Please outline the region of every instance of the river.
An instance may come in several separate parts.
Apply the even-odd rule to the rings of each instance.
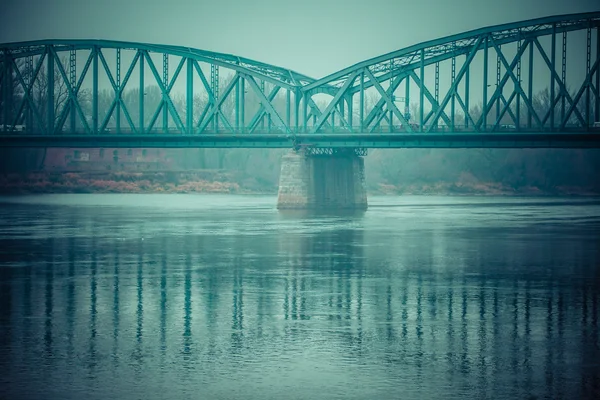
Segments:
[[[467,399],[592,398],[600,395],[600,199],[578,198],[442,197],[411,196],[370,198],[370,209],[363,213],[278,213],[274,196],[80,194],[0,197],[0,399]]]

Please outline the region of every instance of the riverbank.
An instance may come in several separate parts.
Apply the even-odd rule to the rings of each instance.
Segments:
[[[593,188],[566,186],[560,186],[549,188],[542,188],[530,185],[525,185],[515,188],[501,183],[487,182],[465,183],[443,182],[437,182],[435,183],[425,184],[421,183],[402,185],[381,184],[375,185],[369,188],[368,193],[376,195],[450,195],[455,196],[466,195],[470,196],[474,195],[489,196],[600,196],[599,192]]]
[[[276,193],[277,188],[267,182],[263,182],[238,172],[227,172],[211,170],[196,170],[198,171],[140,172],[46,172],[0,174],[0,193],[5,194],[79,193],[206,193],[261,194]]]
[[[129,171],[113,172],[102,171],[68,172],[0,173],[0,194],[90,193],[204,193],[227,194],[276,194],[278,189],[276,182],[258,179],[242,171],[194,170],[190,171],[177,171],[133,172]],[[542,188],[530,185],[525,185],[515,188],[501,183],[473,181],[469,182],[457,182],[416,183],[396,185],[368,181],[368,193],[372,195],[440,195],[525,196],[599,196],[598,191],[593,188],[570,186],[560,186],[549,188]]]

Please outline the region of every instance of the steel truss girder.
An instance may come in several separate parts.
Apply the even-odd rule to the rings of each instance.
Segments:
[[[213,52],[181,46],[164,45],[104,40],[95,40],[85,39],[83,40],[42,40],[26,42],[19,42],[0,44],[0,48],[17,50],[20,57],[27,55],[39,55],[45,46],[51,45],[57,48],[56,51],[77,50],[88,50],[95,46],[99,48],[124,49],[138,51],[145,51],[194,59],[209,64],[213,64],[239,72],[243,72],[262,80],[288,88],[313,82],[315,79],[288,69],[233,55]]]
[[[284,122],[280,116],[274,108],[269,100],[265,97],[264,93],[258,86],[253,76],[245,74],[239,74],[245,78],[259,98],[261,104],[271,116],[271,118],[275,117],[275,120],[284,132],[289,133],[291,132],[288,126]]]
[[[313,133],[317,132],[323,124],[325,120],[329,117],[336,108],[337,105],[343,97],[347,92],[348,88],[352,85],[359,73],[357,70],[346,82],[342,88],[340,88],[323,113],[318,117],[317,124],[313,126]],[[340,113],[340,118],[344,119],[343,117]]]
[[[121,109],[133,133],[153,132],[161,112],[163,116],[162,131],[169,131],[169,117],[173,120],[177,134],[210,133],[209,123],[217,134],[220,121],[226,131],[256,133],[264,129],[265,119],[276,124],[278,132],[313,133],[329,130],[334,133],[372,132],[385,121],[394,132],[393,122],[397,118],[408,134],[415,130],[394,102],[394,93],[402,82],[406,81],[406,101],[408,106],[409,81],[419,87],[419,131],[431,133],[443,124],[455,130],[455,101],[464,113],[466,125],[476,132],[484,130],[491,109],[496,108],[493,130],[498,129],[502,119],[508,114],[516,126],[521,127],[520,102],[524,103],[528,112],[528,129],[534,127],[543,130],[548,120],[552,129],[564,129],[572,119],[588,130],[594,115],[600,116],[599,49],[595,52],[596,60],[591,59],[592,28],[600,38],[600,12],[545,18],[486,28],[420,44],[369,60],[337,72],[318,81],[290,70],[234,56],[181,47],[95,40],[66,40],[13,43],[0,46],[0,83],[6,86],[2,89],[4,109],[0,112],[6,122],[9,114],[13,125],[4,128],[12,132],[19,121],[35,122],[47,135],[63,130],[70,115],[72,134],[78,118],[86,134],[105,134],[114,115],[119,122]],[[488,49],[494,49],[497,55],[497,86],[491,98],[487,98],[487,87],[483,89],[485,101],[482,117],[475,121],[469,110],[468,75],[474,56],[482,51],[487,55]],[[532,54],[535,46],[551,73],[551,109],[538,114],[533,106],[531,80],[533,58],[529,57],[530,81],[527,95],[521,83],[521,65],[526,49]],[[566,89],[566,32],[587,29],[586,78],[573,97]],[[123,100],[123,92],[136,65],[140,72],[140,121],[135,125]],[[98,64],[102,66],[115,94],[105,115],[98,116]],[[147,120],[143,119],[149,108],[144,106],[143,87],[145,66],[149,68],[153,79],[150,83],[157,86],[162,98]],[[183,65],[187,63],[186,117],[184,122],[171,94]],[[233,78],[219,96],[215,77],[209,84],[198,62],[206,63],[216,72],[220,66],[233,71]],[[50,84],[46,104],[36,106],[33,89],[44,61]],[[208,100],[199,117],[193,115],[193,69],[202,81]],[[244,90],[246,81],[259,100],[259,108],[248,124],[244,123]],[[553,44],[558,33],[563,33],[562,48],[562,62],[555,60],[556,45],[552,47],[552,54],[550,58],[537,38],[551,33]],[[439,91],[439,62],[452,59],[451,86],[444,94]],[[91,110],[87,116],[79,97],[84,78],[93,78]],[[132,50],[135,56],[122,83],[120,75],[120,50]],[[373,87],[381,97],[364,119],[364,93]],[[37,61],[35,72],[24,77],[16,61],[36,55]],[[14,100],[8,94],[6,74],[14,74],[15,80],[23,89],[20,99]],[[58,83],[64,84],[67,102],[55,111],[54,72]],[[102,49],[117,49],[117,73],[116,83]],[[231,99],[235,87],[235,124],[230,123],[234,115],[225,114],[221,108],[227,98]],[[328,93],[333,97],[322,112],[311,97],[318,93]],[[352,122],[353,96],[356,92],[360,97],[360,125]],[[518,42],[517,55],[510,63],[502,49],[503,44]],[[273,105],[282,88],[285,92],[285,121]],[[75,53],[79,50],[91,51],[84,67],[77,72]],[[424,83],[424,67],[435,64],[435,83]],[[150,53],[163,55],[163,70],[161,76]],[[182,57],[173,74],[169,69],[169,55]],[[295,93],[295,129],[291,125],[291,92]],[[67,51],[70,55],[69,71],[58,55]],[[562,101],[559,123],[555,125],[555,108]],[[505,97],[505,87],[510,80],[516,89]],[[464,55],[466,59],[460,68],[456,68],[456,56]],[[266,82],[274,85],[267,95],[261,87]],[[464,99],[458,92],[463,81],[466,85]],[[382,85],[388,78],[391,84],[385,90]],[[562,68],[560,76],[556,69],[560,63]],[[554,93],[554,85],[559,86],[558,93]],[[425,105],[432,107],[425,114]],[[11,103],[20,101],[17,108]]]
[[[17,78],[24,91],[24,97],[17,113],[17,118],[22,112],[25,102],[27,102],[37,122],[42,130],[47,133],[47,127],[44,123],[38,109],[31,98],[31,92],[43,64],[46,53],[42,54],[39,59],[35,70],[30,80],[29,84],[26,84],[20,71],[15,61],[8,52],[4,54],[7,59],[7,65],[11,65],[14,69]],[[9,107],[6,103],[5,107]]]
[[[552,79],[552,83],[551,87],[553,87],[555,82],[558,83],[560,91],[559,91],[565,99],[569,102],[570,106],[572,106],[575,104],[568,91],[559,76],[548,57],[545,51],[537,39],[538,38],[534,38],[534,42],[538,50],[544,61],[550,70],[551,75]],[[551,105],[550,109],[542,121],[542,124],[545,124],[552,111],[555,107],[559,99],[560,98],[551,98]],[[575,108],[575,113],[582,124],[585,125],[584,120],[579,111]],[[564,122],[569,118],[567,117],[562,121]]]
[[[86,129],[89,133],[89,128],[83,111],[77,99],[77,95],[90,64],[92,60],[92,53],[90,53],[90,57],[88,57],[88,62],[86,62],[86,67],[84,67],[84,72],[81,76],[81,78],[74,88],[72,85],[76,78],[72,74],[69,80],[68,78],[61,61],[53,47],[49,47],[49,48],[53,55],[54,60],[58,68],[60,74],[68,91],[69,101],[66,102],[60,114],[58,124],[56,125],[56,129],[61,130],[63,126],[72,104],[74,104],[75,109],[80,118],[83,122]]]
[[[481,129],[482,122],[486,121],[486,117],[494,103],[499,102],[503,92],[503,89],[506,83],[511,77],[516,80],[512,71],[516,66],[525,50],[526,46],[521,46],[521,47],[515,56],[510,64],[506,63],[507,64],[505,73],[501,80],[497,82],[496,89],[492,95],[491,99],[485,105],[485,110],[476,125],[478,129]],[[497,47],[495,47],[498,55],[502,60],[506,62],[502,54],[501,50]],[[492,38],[490,41],[495,45]]]

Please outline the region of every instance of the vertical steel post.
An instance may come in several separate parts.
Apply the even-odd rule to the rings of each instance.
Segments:
[[[3,98],[3,111],[2,115],[3,119],[3,131],[7,131],[9,130],[11,107],[12,109],[12,96],[11,92],[12,82],[11,83],[12,77],[11,65],[12,61],[8,53],[8,50],[4,50],[3,63],[3,69],[4,67],[3,76],[2,94]]]
[[[484,49],[483,72],[483,106],[482,115],[483,131],[487,131],[487,126],[488,100],[487,90],[488,84],[488,47],[489,37],[486,35]]]
[[[194,114],[193,105],[193,60],[188,57],[186,61],[187,65],[186,93],[186,119],[187,133],[192,134],[194,130],[193,123],[194,119],[193,112]]]
[[[470,91],[469,87],[470,75],[470,63],[466,66],[465,77],[465,107],[466,111],[470,116],[469,103],[469,95]],[[468,128],[469,124],[469,119],[467,115],[465,115],[465,128]],[[467,62],[468,64],[468,54],[464,56],[466,57],[465,62]]]
[[[219,91],[219,73],[218,66],[214,64],[211,64],[211,88],[213,92],[214,102],[214,106],[218,105]],[[214,111],[212,122],[213,131],[218,134],[218,122],[220,110],[220,107],[217,107]]]
[[[360,76],[360,82],[359,103],[359,115],[360,133],[364,133],[364,70],[362,70]]]
[[[554,73],[556,69],[555,67],[556,49],[556,22],[552,25],[551,48],[551,64],[550,79],[551,77],[550,86],[550,108],[551,106],[550,115],[550,128],[553,132],[555,126],[554,119],[555,119],[554,112],[555,90]]]
[[[517,72],[516,76],[518,88],[516,96],[516,121],[515,121],[517,129],[521,128],[520,127],[520,117],[521,95],[521,64],[522,56],[520,56],[517,65]],[[517,53],[520,53],[521,48],[522,44],[520,38],[517,43]]]
[[[529,47],[529,60],[528,83],[528,98],[530,105],[532,101],[533,91],[533,65],[534,49],[533,42],[530,42]],[[527,128],[530,129],[532,128],[532,124],[533,110],[528,108],[527,124]],[[544,129],[541,126],[540,129]]]
[[[351,133],[353,130],[353,95],[354,94],[350,93],[347,99],[348,120],[347,120]]]
[[[420,54],[421,59],[420,62],[420,106],[419,127],[419,131],[422,132],[424,131],[423,127],[424,113],[424,83],[425,79],[424,72],[424,49],[421,49]]]
[[[96,134],[98,133],[98,47],[94,46],[93,49],[93,82],[92,97],[93,101],[92,110],[92,115],[93,133]]]
[[[119,133],[121,132],[121,104],[122,100],[121,85],[121,49],[117,47],[116,54],[116,86],[118,91],[114,96],[118,96],[116,104],[116,132]]]
[[[49,135],[54,134],[54,118],[55,120],[54,111],[54,60],[53,53],[51,50],[51,44],[47,48],[47,76],[48,84],[47,93],[48,91],[47,100],[47,125],[46,130]]]
[[[389,127],[388,129],[390,133],[393,132],[393,111],[389,106],[388,109]],[[393,76],[394,62],[393,58],[390,62],[389,70],[390,72],[389,87],[391,90],[393,82]],[[390,90],[390,91],[389,95],[392,101],[393,104],[395,101],[394,91]]]
[[[286,91],[286,124],[288,128],[290,128],[291,114],[291,90],[289,87]]]
[[[144,72],[144,65],[145,65],[144,61],[145,55],[144,51],[141,51],[139,59],[140,72],[139,79],[140,77],[139,90],[139,133],[142,134],[144,133],[144,101],[145,95]]]
[[[591,116],[590,101],[591,100],[590,95],[591,75],[590,77],[591,57],[591,27],[587,27],[587,42],[586,65],[586,83],[585,81],[586,89],[586,113],[585,120],[587,129],[590,127]]]
[[[163,95],[163,133],[168,133],[168,103],[166,97],[168,94],[166,91],[169,85],[169,76],[168,78],[169,70],[169,56],[167,53],[163,53],[163,85],[165,89],[165,93]]]
[[[24,90],[28,90],[30,94],[32,93],[33,81],[33,56],[29,56],[26,58],[27,78],[27,86]],[[33,131],[33,111],[32,107],[28,103],[26,110],[26,128],[28,132]]]
[[[456,58],[457,57],[453,56],[451,62],[451,84],[453,88],[452,90],[451,105],[451,118],[450,116],[451,124],[451,129],[454,130],[455,124],[455,107],[456,91],[456,87],[454,86],[455,82],[456,74]]]
[[[214,100],[213,107],[216,107],[217,94],[215,92],[215,67],[212,63],[210,67],[211,71],[211,77],[210,86],[213,93],[213,98]],[[211,123],[213,131],[215,130],[215,119],[217,114],[213,112],[213,116],[211,118]]]
[[[304,92],[303,95],[302,116],[303,132],[307,134],[307,119],[308,115],[307,111],[309,96],[308,92]]]
[[[596,59],[600,58],[600,25],[596,27]],[[595,121],[600,123],[600,98],[596,95],[595,102]],[[600,69],[596,69],[595,78],[596,78],[595,82],[597,93],[600,93]]]
[[[70,54],[69,72],[70,76],[70,84],[73,91],[77,85],[76,76],[76,51],[71,49]],[[76,126],[76,99],[70,99],[69,104],[70,102],[70,132],[75,134]]]
[[[409,124],[410,122],[410,76],[406,76],[405,87],[405,107],[404,112],[405,118]]]
[[[498,95],[495,102],[496,106],[495,125],[500,124],[500,109],[501,103],[500,105],[501,98],[503,94],[502,91],[497,92],[500,87],[501,73],[502,66],[500,56],[501,49],[500,45],[497,56],[496,73],[496,89],[495,91]]]
[[[299,116],[301,97],[301,93],[300,89],[296,89],[294,93],[294,117],[295,123],[294,121],[295,128],[294,132],[298,132],[299,131],[300,121],[300,114]]]
[[[562,71],[561,77],[563,88],[566,88],[566,60],[567,38],[567,32],[563,32],[562,39]],[[561,89],[561,125],[565,119],[566,103],[565,98],[566,100],[566,93],[563,93],[564,89]]]
[[[596,27],[596,59],[600,58],[600,25]],[[597,96],[595,100],[595,118],[596,122],[600,122],[600,98]],[[597,92],[600,93],[600,69],[596,69],[595,78],[596,76],[596,82],[595,84]]]
[[[240,119],[241,131],[244,132],[245,130],[245,77],[241,76],[239,81],[240,89]]]
[[[236,132],[240,132],[240,100],[239,102],[240,96],[240,76],[236,74],[237,83],[236,81],[235,88],[235,99],[234,103],[235,115],[235,128]]]
[[[434,92],[435,100],[439,105],[439,62],[436,62],[435,67],[435,77]],[[436,120],[432,122],[436,125],[436,129],[438,124]],[[454,63],[454,56],[452,59]]]
[[[338,107],[336,106],[335,105],[333,111],[332,109],[331,118],[331,131],[332,133],[335,132],[335,109]]]
[[[435,71],[434,90],[434,96],[435,100],[439,105],[439,62],[436,62],[435,65]]]
[[[264,113],[261,117],[261,131],[264,132],[265,128],[265,126]],[[262,80],[261,81],[260,89],[263,94],[265,94],[265,82],[266,81]]]
[[[221,94],[219,93],[219,89],[221,85],[221,83],[219,77],[219,66],[215,64],[215,100],[221,98]],[[221,115],[221,106],[220,106],[218,107],[217,108],[217,112],[215,115],[215,133],[219,133],[219,118]]]

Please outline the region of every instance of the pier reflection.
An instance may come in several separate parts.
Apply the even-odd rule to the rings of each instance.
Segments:
[[[186,376],[192,387],[212,384],[244,367],[252,378],[256,367],[263,366],[263,380],[274,379],[291,365],[301,372],[320,367],[324,377],[340,368],[359,369],[379,384],[382,393],[393,393],[395,382],[414,382],[424,396],[428,380],[437,379],[447,393],[485,399],[503,390],[510,396],[584,397],[600,390],[598,303],[598,248],[581,243],[564,253],[555,240],[522,247],[515,238],[500,242],[479,237],[477,232],[454,231],[446,226],[407,232],[393,239],[371,230],[366,216],[347,215],[279,215],[263,225],[253,222],[254,234],[241,234],[233,228],[252,223],[240,217],[221,216],[221,227],[202,231],[192,223],[181,222],[176,229],[151,228],[139,223],[135,235],[105,233],[118,223],[106,218],[85,219],[89,234],[73,235],[49,222],[50,240],[26,239],[12,240],[0,267],[0,352],[8,379],[16,383],[33,376],[43,364],[49,381],[66,371],[84,370],[90,379],[107,379],[134,373],[131,379],[146,380],[149,368],[164,383]],[[348,378],[335,377],[340,385]],[[72,215],[71,224],[82,222]],[[14,385],[8,394],[20,392]],[[67,385],[70,378],[58,380]]]

